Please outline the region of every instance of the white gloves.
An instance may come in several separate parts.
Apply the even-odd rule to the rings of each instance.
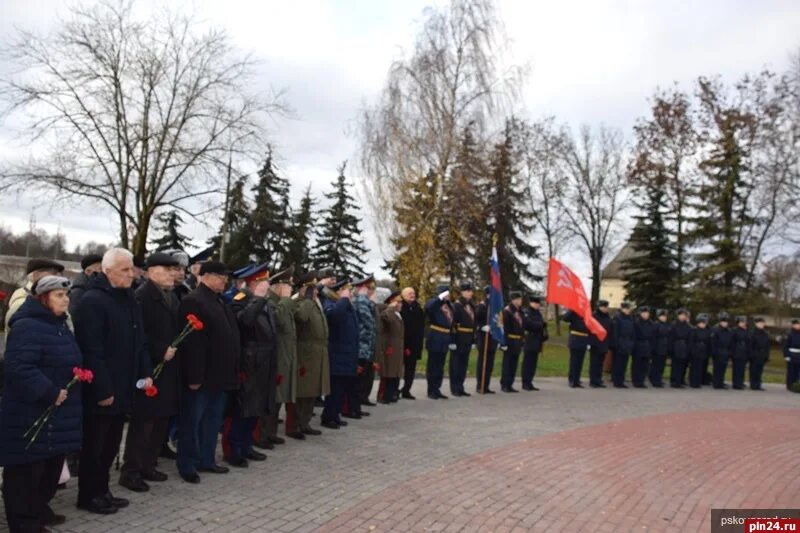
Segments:
[[[443,292],[438,295],[438,298],[443,301],[450,298],[450,292],[449,290]]]
[[[788,362],[792,361],[791,360],[791,358],[789,357],[785,357],[785,361]]]
[[[485,325],[481,327],[481,331],[485,332],[489,332],[490,330],[490,326],[486,325]]]
[[[456,344],[452,344],[452,343],[448,345],[448,349],[452,351],[456,350],[457,346]]]
[[[500,350],[504,352],[507,351],[508,347],[504,345],[503,345],[499,347]]]
[[[471,345],[471,350],[472,350],[476,349],[476,345],[474,344]]]

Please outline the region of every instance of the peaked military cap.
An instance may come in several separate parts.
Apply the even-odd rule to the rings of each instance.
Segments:
[[[486,285],[484,288],[484,292],[485,294],[489,294],[491,291],[491,287],[490,285]]]
[[[329,267],[326,267],[321,269],[317,271],[317,279],[335,278],[337,276],[336,275],[333,269]]]
[[[331,286],[331,289],[335,291],[343,288],[346,286],[351,284],[351,280],[349,277],[345,276],[340,278],[339,279],[335,284]]]
[[[754,323],[764,323],[766,322],[764,317],[762,316],[756,316],[754,319]]]
[[[450,290],[450,286],[446,284],[438,284],[435,290],[436,295],[438,295],[446,291],[449,292]]]
[[[706,313],[701,313],[696,316],[696,322],[699,323],[704,322],[702,323],[707,323],[709,319],[709,315]]]
[[[214,248],[215,247],[211,246],[199,252],[195,255],[189,259],[189,264],[201,263],[207,261],[211,259],[214,253]]]
[[[658,309],[656,313],[656,316],[666,316],[668,315],[668,311],[665,309]]]
[[[684,315],[689,315],[689,313],[687,309],[683,308],[679,308],[678,310],[677,308],[676,314],[677,316]]]
[[[717,317],[718,321],[729,321],[730,317],[730,316],[727,312],[723,311],[723,312],[718,313]]]
[[[736,317],[736,322],[738,323],[747,322],[747,316],[743,315],[739,315],[737,316]]]
[[[300,276],[297,282],[297,286],[304,286],[310,284],[315,284],[319,280],[318,276],[317,271],[311,270]]]
[[[597,306],[600,307],[607,307],[609,306],[609,302],[607,300],[601,299],[602,300],[598,300]]]
[[[627,301],[623,301],[622,303],[621,301],[620,308],[623,309],[629,309],[632,307],[631,303]]]
[[[366,276],[359,279],[354,280],[351,285],[358,287],[358,286],[367,285],[375,282],[374,275],[370,274]]]
[[[538,293],[532,293],[528,294],[529,302],[536,303],[541,303],[542,301],[542,296]]]
[[[512,290],[514,291],[509,291],[509,299],[512,300],[520,298],[523,296],[522,292],[517,290]]]
[[[30,260],[29,260],[26,266],[26,274],[41,270],[53,270],[60,273],[64,271],[64,266],[56,261],[44,258],[35,258]]]
[[[651,310],[651,308],[650,307],[646,305],[643,305],[638,308],[638,312],[641,313],[646,312],[650,312]]]
[[[462,281],[459,286],[460,291],[467,291],[474,290],[474,286],[471,282],[467,281]]]
[[[291,266],[273,275],[269,280],[271,283],[276,284],[280,283],[291,284],[293,279],[292,273],[295,267]]]

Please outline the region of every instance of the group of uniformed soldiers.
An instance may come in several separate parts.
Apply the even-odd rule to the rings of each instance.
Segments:
[[[765,364],[769,359],[771,342],[764,317],[754,317],[752,329],[746,316],[736,316],[732,322],[728,312],[719,312],[716,326],[710,328],[710,317],[706,312],[696,315],[692,326],[689,310],[682,308],[676,310],[671,323],[668,309],[657,309],[653,321],[651,308],[645,305],[639,306],[634,313],[632,304],[623,302],[618,313],[612,319],[607,301],[600,300],[593,315],[608,334],[603,340],[589,331],[583,319],[575,312],[569,311],[562,317],[569,325],[568,347],[570,352],[569,383],[572,388],[582,388],[581,373],[586,352],[590,352],[589,373],[589,386],[595,388],[605,387],[602,377],[605,362],[611,375],[613,387],[626,389],[625,379],[630,362],[630,379],[634,388],[647,388],[646,381],[656,388],[664,387],[666,361],[671,360],[669,383],[672,388],[699,388],[703,385],[710,385],[717,390],[730,388],[724,379],[730,361],[732,369],[732,389],[745,390],[745,376],[749,369],[749,385],[752,390],[763,390],[762,379]],[[792,388],[800,379],[800,320],[794,319],[784,342],[783,351],[787,366],[786,388]]]

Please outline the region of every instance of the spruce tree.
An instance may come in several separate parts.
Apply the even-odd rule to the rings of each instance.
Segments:
[[[629,240],[634,252],[631,258],[623,262],[626,283],[625,288],[627,297],[638,304],[646,304],[662,308],[675,306],[681,303],[676,300],[680,293],[677,286],[678,272],[676,261],[674,244],[670,241],[671,232],[667,229],[665,222],[665,213],[668,209],[666,197],[667,191],[663,178],[653,180],[642,187],[639,193],[642,198],[639,206],[643,213],[636,217],[638,221]]]
[[[227,228],[228,237],[225,243],[225,251],[223,261],[231,267],[243,266],[250,262],[253,254],[249,231],[250,207],[245,194],[246,178],[242,177],[235,182],[229,193],[228,205]],[[209,244],[213,245],[217,251],[221,251],[224,225],[219,234],[209,239]]]
[[[338,169],[338,176],[333,183],[333,204],[323,211],[322,224],[318,227],[316,246],[313,254],[313,264],[315,268],[332,267],[338,275],[354,276],[363,273],[365,255],[367,251],[363,244],[358,217],[354,214],[355,204],[348,190],[348,183],[345,176],[346,160]]]
[[[264,164],[258,172],[258,182],[255,188],[255,201],[251,216],[250,237],[252,244],[252,251],[259,261],[267,261],[272,265],[283,265],[289,253],[289,244],[291,240],[291,217],[289,203],[289,181],[279,176],[274,166],[272,149],[267,154]]]
[[[300,202],[299,208],[293,212],[290,230],[291,239],[289,243],[289,249],[285,264],[287,265],[294,265],[295,276],[310,269],[312,264],[311,259],[312,215],[312,210],[316,202],[314,200],[311,195],[311,186],[309,185],[303,197]]]
[[[175,210],[159,214],[156,218],[157,224],[156,230],[162,235],[151,243],[155,246],[156,251],[172,249],[185,250],[191,246],[191,240],[180,232],[180,227],[184,222],[182,218],[178,212]]]
[[[490,158],[490,173],[483,187],[485,229],[477,241],[478,257],[487,266],[491,251],[493,234],[497,236],[497,250],[503,283],[510,289],[530,289],[529,282],[538,281],[543,278],[531,270],[530,266],[539,255],[538,247],[531,244],[528,240],[534,229],[529,204],[526,200],[525,187],[520,171],[519,123],[512,117],[507,122],[500,141],[494,146]],[[488,271],[488,266],[482,270]]]

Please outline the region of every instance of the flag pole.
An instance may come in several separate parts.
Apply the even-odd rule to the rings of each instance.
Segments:
[[[483,352],[482,371],[481,378],[481,394],[485,394],[486,372],[488,353],[488,349],[489,337],[491,333],[490,331],[485,331],[485,333]],[[489,326],[491,319],[489,302],[488,297],[485,303],[487,311],[487,317],[486,326]],[[496,247],[497,239],[497,234],[493,234],[493,248]],[[491,281],[491,267],[490,269],[490,283]]]

